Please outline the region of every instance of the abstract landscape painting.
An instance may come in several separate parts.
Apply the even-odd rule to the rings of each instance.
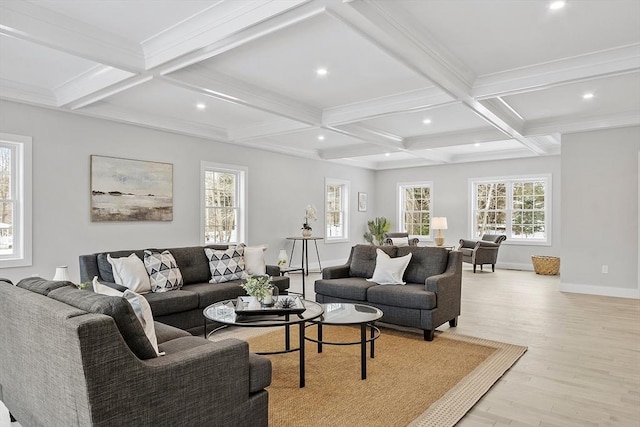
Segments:
[[[173,221],[173,165],[169,163],[162,163],[91,155],[91,221],[95,222],[118,221]]]

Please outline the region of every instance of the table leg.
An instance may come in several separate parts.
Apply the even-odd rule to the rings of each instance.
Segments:
[[[318,353],[322,353],[323,350],[322,345],[322,323],[318,323],[317,325],[317,329]]]
[[[366,354],[366,332],[367,326],[364,322],[361,325],[361,378],[362,380],[366,379],[366,359],[367,361]]]
[[[371,338],[370,345],[370,356],[373,360],[374,356],[375,347],[374,332],[374,325],[372,322],[370,325],[370,340]]]
[[[305,269],[306,267],[306,275],[308,276],[309,272],[308,255],[308,239],[307,241],[306,239],[302,241],[303,253],[303,258],[302,262],[303,268],[303,274],[305,274],[304,268]]]
[[[300,388],[305,387],[305,330],[306,330],[305,326],[305,322],[299,322],[299,345],[300,351],[299,349],[300,356],[299,354],[300,372]]]
[[[306,296],[305,291],[306,293],[305,276],[304,272],[303,270],[301,277],[302,275],[302,295],[303,299],[306,299]]]
[[[317,258],[319,265],[319,271],[322,272],[322,268],[321,263],[319,256],[319,253],[317,245],[317,240],[314,240],[315,247],[317,256]]]
[[[290,350],[290,326],[291,325],[287,324],[285,326],[285,350]],[[285,314],[285,321],[288,322],[289,320],[289,314]]]
[[[290,256],[289,262],[289,266],[293,265],[291,264],[293,256],[295,250],[296,240],[293,240],[292,249]]]

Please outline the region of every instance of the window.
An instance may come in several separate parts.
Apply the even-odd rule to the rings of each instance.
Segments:
[[[549,223],[551,203],[551,180],[550,175],[539,175],[541,176],[500,178],[472,181],[472,231],[473,237],[478,238],[486,233],[495,234],[505,234],[508,242],[529,242],[546,243],[550,242],[549,233]]]
[[[326,226],[326,242],[344,241],[348,239],[348,211],[349,189],[349,182],[345,181],[327,178],[325,184],[326,206],[326,216],[325,220]]]
[[[0,133],[0,267],[14,267],[31,265],[31,138],[22,136]]]
[[[410,236],[426,238],[430,238],[430,230],[432,199],[432,182],[421,182],[419,183],[403,183],[398,185],[399,205],[398,223],[401,225],[399,231],[403,231],[408,232]]]
[[[204,244],[225,243],[240,243],[245,241],[246,233],[246,180],[247,168],[236,166],[202,162],[202,197],[203,205],[202,214],[203,234]]]

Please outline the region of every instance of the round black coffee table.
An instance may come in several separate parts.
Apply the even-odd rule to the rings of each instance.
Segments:
[[[320,319],[312,320],[309,323],[317,325],[317,339],[310,338],[305,336],[305,339],[318,344],[318,353],[322,353],[323,345],[361,345],[361,379],[366,379],[367,343],[370,343],[370,358],[374,358],[375,347],[374,341],[379,338],[381,331],[373,324],[383,316],[383,312],[379,309],[374,307],[362,304],[346,303],[330,303],[321,305],[325,312]],[[360,325],[360,340],[351,342],[336,342],[324,341],[322,334],[323,327],[329,325],[343,326],[348,325]],[[371,330],[368,338],[367,336],[367,329]]]

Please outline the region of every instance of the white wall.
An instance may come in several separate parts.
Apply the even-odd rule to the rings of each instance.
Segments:
[[[323,236],[324,178],[329,177],[351,181],[351,213],[352,242],[329,244],[319,243],[320,257],[326,264],[346,261],[351,245],[360,242],[370,214],[357,212],[357,191],[363,191],[372,195],[374,191],[374,172],[325,162],[305,159],[164,132],[5,101],[0,103],[0,132],[33,136],[33,263],[31,267],[3,269],[0,275],[14,281],[33,275],[51,278],[57,265],[69,265],[72,280],[79,280],[78,255],[109,250],[157,247],[174,247],[200,244],[200,164],[202,160],[248,166],[248,198],[249,218],[247,244],[268,244],[267,261],[274,264],[280,247],[291,251],[291,242],[284,239],[289,236],[300,236],[305,205],[316,204],[320,219],[313,224],[314,235]],[[90,158],[91,154],[174,163],[174,221],[168,222],[90,223]],[[315,252],[310,258],[313,267]]]
[[[604,295],[640,298],[638,268],[638,153],[640,149],[640,126],[564,135],[562,143],[562,168],[563,172],[562,189],[563,201],[562,228],[561,290]],[[602,274],[602,265],[608,265],[608,274]]]
[[[531,174],[552,174],[552,245],[544,246],[517,245],[507,240],[500,249],[497,267],[506,268],[532,270],[531,255],[547,255],[560,256],[560,214],[561,210],[560,195],[560,156],[457,164],[383,171],[378,172],[376,179],[376,213],[391,219],[394,231],[398,225],[396,202],[397,184],[401,182],[433,181],[433,215],[447,217],[448,229],[443,231],[446,245],[457,245],[460,238],[471,238],[470,221],[470,186],[469,179],[474,178],[512,176]]]

